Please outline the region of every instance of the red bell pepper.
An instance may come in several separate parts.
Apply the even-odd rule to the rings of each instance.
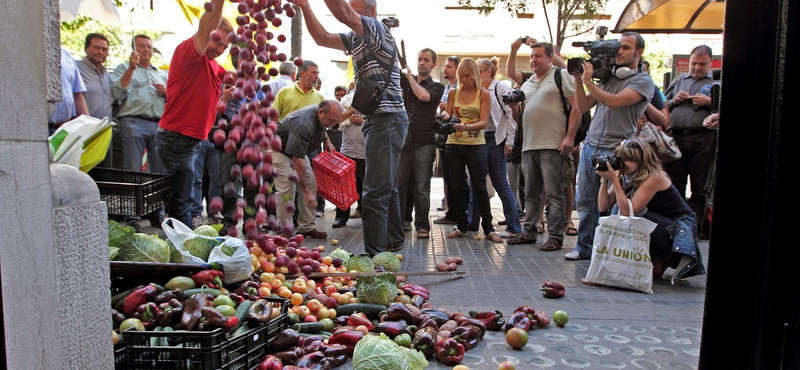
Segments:
[[[260,298],[258,291],[259,287],[259,283],[257,282],[248,280],[242,283],[234,292],[245,299],[250,300],[256,300]]]
[[[452,331],[450,335],[451,338],[454,339],[463,346],[465,350],[468,350],[475,347],[478,343],[480,339],[480,330],[477,326],[468,325],[466,326],[461,326]]]
[[[328,344],[339,344],[343,345],[347,347],[348,353],[348,357],[352,357],[353,352],[354,348],[358,341],[364,337],[364,332],[357,330],[349,330],[341,329],[332,333],[332,334],[328,339]]]
[[[519,306],[518,308],[514,310],[514,313],[521,312],[525,313],[528,317],[534,324],[536,321],[536,311],[533,307],[529,306]]]
[[[470,316],[474,318],[483,322],[487,330],[500,330],[505,323],[502,313],[499,311],[496,310],[492,311],[483,311],[485,312],[470,311]]]
[[[470,325],[478,327],[480,330],[480,339],[485,335],[486,327],[482,321],[460,314],[458,315],[454,315],[453,319],[458,323],[458,326],[463,326]]]
[[[532,321],[525,312],[515,312],[506,322],[503,328],[505,333],[512,328],[520,328],[527,331],[534,325],[536,321]]]
[[[428,289],[422,286],[409,283],[407,283],[402,286],[403,291],[406,295],[411,296],[418,295],[428,301],[430,294]]]
[[[330,370],[331,367],[326,358],[322,352],[317,351],[317,352],[308,353],[301,357],[294,365],[298,367],[319,370]]]
[[[389,338],[393,339],[397,336],[404,333],[411,335],[412,331],[416,330],[416,326],[409,326],[405,321],[400,320],[396,321],[388,321],[382,322],[375,326],[371,331],[378,333],[382,333],[386,334]]]
[[[155,302],[147,302],[147,303],[140,305],[137,309],[133,314],[132,317],[140,320],[145,329],[149,329],[151,327],[155,327],[155,321],[157,316],[160,311],[157,306]]]
[[[565,287],[561,284],[554,282],[550,281],[546,281],[543,285],[541,290],[542,295],[546,298],[562,298],[565,294]]]
[[[465,348],[453,338],[448,338],[438,345],[437,350],[437,357],[443,364],[448,365],[452,365],[460,363],[463,359],[465,351]]]
[[[198,287],[202,287],[204,285],[208,286],[209,288],[218,289],[222,286],[222,279],[224,278],[224,274],[222,271],[210,270],[205,270],[196,273],[190,277],[195,283]]]
[[[427,357],[429,357],[435,353],[437,348],[438,331],[432,327],[426,327],[419,329],[414,335],[413,344],[413,348],[421,352]]]
[[[347,321],[347,325],[354,327],[354,328],[362,325],[366,327],[368,331],[372,331],[373,327],[374,327],[372,323],[366,316],[364,313],[354,313],[349,316]]]
[[[155,286],[149,284],[135,288],[127,295],[123,299],[119,301],[115,307],[115,309],[129,317],[133,315],[140,306],[148,302],[158,291]]]
[[[283,365],[279,359],[272,355],[267,355],[264,359],[258,366],[257,370],[283,370]]]

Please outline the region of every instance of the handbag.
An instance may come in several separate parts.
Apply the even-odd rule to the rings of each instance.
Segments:
[[[653,266],[649,251],[650,234],[656,227],[656,223],[641,217],[631,216],[613,215],[600,218],[599,224],[595,231],[591,262],[585,280],[594,283],[639,291],[652,294]],[[628,198],[629,209],[633,209],[631,202]]]
[[[379,106],[385,91],[387,88],[390,80],[395,58],[397,53],[397,47],[395,43],[394,51],[392,57],[392,63],[387,70],[389,74],[383,84],[367,78],[359,77],[356,86],[352,101],[351,106],[364,115],[370,115],[374,113]]]
[[[656,153],[662,164],[671,162],[681,158],[682,154],[675,140],[665,132],[661,130],[653,123],[645,121],[641,126],[637,135],[649,143]]]

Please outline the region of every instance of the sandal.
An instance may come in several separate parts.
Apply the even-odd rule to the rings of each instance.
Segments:
[[[418,230],[418,235],[416,236],[420,239],[425,239],[429,238],[429,234],[428,230],[423,229],[419,229],[421,230]]]
[[[517,237],[509,239],[507,242],[509,244],[535,244],[536,242],[536,238],[531,239],[527,238],[524,234],[519,234]]]
[[[544,231],[545,227],[545,223],[543,221],[539,221],[537,225],[537,232],[538,234],[542,234]]]
[[[460,230],[457,229],[451,232],[446,235],[447,238],[455,238],[462,237],[466,235],[465,233],[460,231]]]
[[[502,243],[503,241],[503,239],[498,235],[495,232],[491,232],[485,237],[495,243]]]
[[[569,235],[573,236],[577,235],[577,229],[574,225],[572,221],[568,221],[565,225],[566,230],[564,234]]]

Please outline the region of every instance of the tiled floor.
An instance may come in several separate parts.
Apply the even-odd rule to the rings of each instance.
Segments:
[[[479,346],[468,351],[463,363],[474,369],[494,370],[502,361],[514,361],[519,369],[697,369],[704,300],[705,279],[702,275],[672,284],[662,279],[653,283],[654,295],[605,287],[592,287],[581,284],[580,279],[585,276],[590,261],[567,261],[562,256],[574,247],[576,236],[566,236],[562,251],[544,252],[533,245],[508,245],[475,238],[480,232],[470,232],[467,237],[455,239],[444,238],[453,225],[433,225],[429,239],[417,239],[415,232],[407,232],[403,263],[403,271],[435,271],[435,264],[450,256],[461,256],[465,262],[457,268],[465,274],[456,276],[423,276],[408,278],[412,282],[427,286],[431,292],[430,302],[435,306],[453,311],[498,310],[509,316],[517,306],[530,305],[551,314],[560,308],[570,314],[570,321],[563,329],[551,324],[548,328],[531,330],[529,344],[521,350],[513,350],[507,345],[501,332],[489,332]],[[323,245],[332,250],[331,239],[337,239],[341,247],[356,254],[363,253],[360,219],[351,219],[344,228],[331,229],[335,210],[329,203],[324,218],[317,218],[317,229],[328,232],[328,241],[308,240],[307,246]],[[539,290],[547,279],[566,285],[566,297],[559,299],[544,299]],[[436,208],[442,198],[441,178],[434,178],[432,186],[430,220],[443,216]],[[502,210],[499,198],[493,197],[492,201],[494,220],[503,220]],[[429,369],[450,369],[437,361],[431,359]],[[700,247],[707,261],[708,242],[701,242]],[[342,369],[349,369],[353,366],[348,362]],[[547,241],[545,236],[539,236],[539,242]],[[572,218],[577,226],[577,213]]]

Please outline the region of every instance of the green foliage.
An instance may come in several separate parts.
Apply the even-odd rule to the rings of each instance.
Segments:
[[[106,36],[109,41],[109,51],[107,60],[105,64],[106,68],[112,70],[121,63],[128,61],[131,51],[131,43],[133,35],[138,34],[145,34],[156,40],[161,36],[162,32],[154,30],[145,30],[123,31],[121,27],[105,24],[79,14],[76,20],[68,22],[61,22],[60,31],[61,31],[60,38],[62,46],[69,51],[72,56],[77,60],[83,59],[85,55],[85,36],[91,33],[100,33]],[[159,52],[154,48],[151,64],[158,67],[164,65],[165,62]]]
[[[557,45],[563,45],[565,39],[586,34],[593,31],[598,22],[593,18],[603,12],[608,0],[542,0],[542,11],[550,33],[549,40],[539,40],[551,42]],[[528,11],[529,0],[475,0],[474,5],[472,0],[458,0],[459,7],[478,10],[479,14],[488,15],[499,4],[505,8],[512,16]],[[555,31],[551,25],[551,16],[556,17]]]
[[[217,246],[221,243],[218,239],[200,236],[199,235],[189,239],[184,242],[182,247],[184,251],[188,252],[188,253],[205,261],[207,261],[210,253],[213,248]]]
[[[373,258],[373,262],[375,266],[382,266],[387,270],[385,271],[396,272],[400,270],[401,264],[400,260],[398,259],[396,255],[390,252],[383,252],[376,254]]]

